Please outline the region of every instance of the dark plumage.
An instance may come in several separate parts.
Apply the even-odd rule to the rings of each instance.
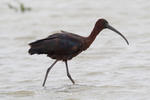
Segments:
[[[62,60],[66,61],[64,60],[69,60],[73,58],[75,56],[81,52],[82,52],[83,48],[84,42],[79,35],[76,35],[68,32],[62,31],[59,32],[54,34],[44,39],[38,40],[29,44],[31,46],[31,50],[30,48],[29,52],[31,55],[34,54],[48,54],[46,55],[52,58],[53,59]]]
[[[44,86],[49,72],[54,65],[55,65],[57,61],[61,60],[65,62],[66,66],[67,75],[74,85],[74,83],[75,83],[70,74],[69,75],[68,63],[67,65],[67,60],[69,60],[81,53],[83,51],[87,49],[92,43],[95,39],[98,34],[104,29],[107,28],[115,32],[125,39],[128,45],[129,44],[127,40],[121,33],[111,26],[108,23],[105,19],[100,19],[96,22],[95,26],[92,31],[90,35],[87,37],[80,36],[75,34],[64,31],[61,31],[51,35],[44,39],[38,40],[29,44],[31,48],[29,50],[29,54],[47,54],[47,56],[53,59],[57,59],[56,60],[48,69],[46,73],[45,80],[44,78],[43,86]]]

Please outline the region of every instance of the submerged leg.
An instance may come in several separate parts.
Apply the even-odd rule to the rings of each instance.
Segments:
[[[58,60],[56,60],[47,70],[44,81],[42,86],[44,87],[45,85],[45,83],[47,79],[48,74],[51,69],[56,63]]]
[[[65,61],[67,74],[68,78],[70,79],[73,84],[75,84],[75,83],[71,76],[69,72],[67,61]]]

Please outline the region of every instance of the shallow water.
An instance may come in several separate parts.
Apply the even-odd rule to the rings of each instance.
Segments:
[[[134,100],[149,100],[150,96],[150,55],[149,57],[150,49],[150,36],[149,32],[150,26],[150,0],[111,0],[112,1],[104,0],[95,0],[91,1],[83,0],[43,0],[45,1],[37,0],[21,0],[25,5],[31,7],[31,11],[23,13],[14,11],[8,8],[7,3],[17,6],[19,5],[14,0],[1,0],[0,3],[0,49],[0,100],[72,100]],[[90,48],[72,60],[68,62],[71,74],[77,85],[72,85],[66,74],[65,65],[62,61],[57,63],[49,75],[45,88],[42,87],[42,84],[46,70],[54,61],[43,55],[37,55],[31,56],[27,53],[29,48],[28,43],[38,39],[44,38],[51,34],[52,31],[63,30],[79,34],[79,35],[88,36],[98,18],[104,18],[108,20],[110,24],[120,31],[126,36],[130,43],[129,47],[122,38],[112,31],[106,30],[102,31],[100,35],[96,39]]]

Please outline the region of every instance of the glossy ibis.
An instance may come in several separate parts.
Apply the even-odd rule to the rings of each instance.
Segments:
[[[81,53],[81,52],[86,50],[92,43],[95,39],[96,37],[102,30],[107,28],[115,32],[121,36],[126,42],[128,45],[129,43],[128,41],[121,33],[111,26],[109,24],[105,19],[99,19],[96,23],[90,35],[87,37],[80,36],[69,32],[63,31],[58,32],[51,35],[46,38],[38,40],[29,44],[31,48],[30,48],[28,52],[32,55],[33,54],[47,54],[47,56],[53,59],[57,59],[55,61],[47,70],[43,84],[43,86],[44,86],[47,79],[48,74],[51,69],[57,62],[58,61],[64,61],[66,66],[67,75],[70,80],[74,85],[75,83],[71,76],[69,72],[67,61],[72,59],[74,57]]]

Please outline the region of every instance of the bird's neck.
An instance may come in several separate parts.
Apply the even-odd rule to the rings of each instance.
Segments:
[[[103,29],[99,29],[96,27],[95,26],[91,33],[86,39],[87,44],[87,48],[91,45],[96,38],[96,37],[102,30]]]

